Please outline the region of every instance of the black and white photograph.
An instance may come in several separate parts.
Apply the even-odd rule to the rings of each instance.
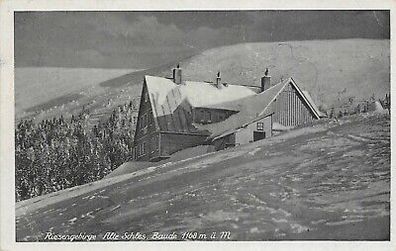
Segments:
[[[391,9],[216,9],[209,9],[156,10],[14,10],[13,15],[13,119],[12,168],[14,183],[7,190],[15,204],[9,208],[14,214],[15,243],[126,242],[189,241],[198,242],[253,241],[281,243],[285,241],[391,241]]]

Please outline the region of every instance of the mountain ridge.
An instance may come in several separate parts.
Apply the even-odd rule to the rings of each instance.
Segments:
[[[368,99],[373,94],[377,97],[381,97],[390,92],[390,40],[360,39],[341,39],[339,40],[328,40],[273,42],[260,42],[229,45],[210,49],[194,56],[189,57],[174,63],[165,63],[153,68],[125,74],[97,83],[93,89],[86,89],[80,92],[80,96],[75,96],[77,103],[73,105],[71,100],[67,97],[60,100],[58,106],[64,106],[55,108],[53,107],[58,103],[56,98],[47,105],[40,105],[23,116],[28,117],[34,113],[39,117],[49,117],[61,113],[73,112],[84,106],[88,109],[90,102],[104,109],[109,110],[129,100],[139,98],[144,75],[152,75],[166,77],[171,77],[171,68],[179,63],[183,69],[183,75],[184,79],[200,81],[214,81],[217,71],[221,71],[223,81],[232,84],[241,84],[259,86],[261,77],[268,66],[273,84],[291,76],[304,89],[309,91],[315,102],[324,109],[335,107],[351,99],[358,100]],[[51,108],[47,115],[40,116],[36,114]],[[110,101],[110,105],[105,106]]]

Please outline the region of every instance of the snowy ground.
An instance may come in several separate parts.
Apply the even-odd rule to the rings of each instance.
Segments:
[[[208,240],[212,232],[230,231],[230,240],[269,240],[292,239],[382,240],[389,239],[390,177],[390,121],[387,116],[352,117],[336,122],[322,123],[310,128],[303,128],[269,139],[243,146],[182,161],[168,163],[129,174],[123,175],[21,202],[16,204],[16,228],[18,241],[42,241],[47,232],[62,234],[77,234],[81,232],[97,235],[99,241],[107,231],[145,233],[149,241],[154,230],[164,234],[175,232],[180,240],[182,232],[195,231],[199,234],[195,239]]]

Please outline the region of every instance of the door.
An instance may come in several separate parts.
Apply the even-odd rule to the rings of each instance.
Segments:
[[[256,141],[264,139],[266,136],[265,132],[259,131],[254,131],[253,134],[253,140]]]

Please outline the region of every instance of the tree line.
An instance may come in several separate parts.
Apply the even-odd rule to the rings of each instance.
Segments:
[[[374,94],[368,99],[363,101],[357,102],[356,103],[353,97],[349,97],[348,103],[343,106],[338,108],[337,110],[333,107],[329,110],[325,112],[329,118],[339,118],[350,115],[369,112],[375,110],[376,108],[376,102],[378,101],[382,108],[388,110],[388,114],[390,114],[391,105],[391,101],[390,94],[385,94],[384,98],[380,98],[376,99],[374,95]]]

